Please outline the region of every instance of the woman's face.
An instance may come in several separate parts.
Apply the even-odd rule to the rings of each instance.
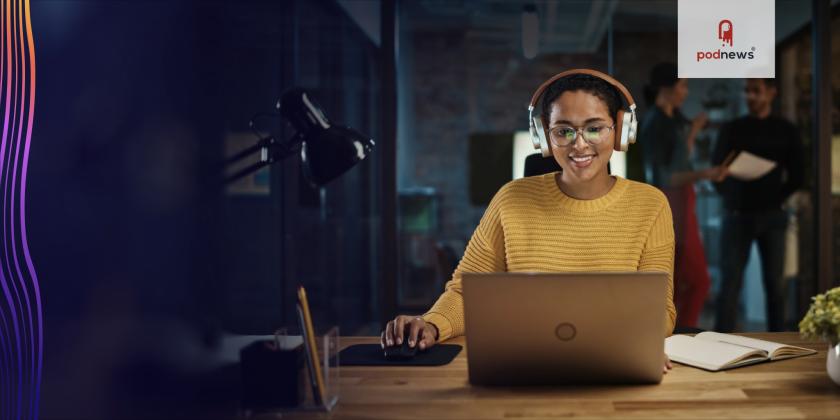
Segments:
[[[554,157],[563,170],[563,179],[567,182],[587,182],[600,176],[608,176],[607,166],[613,150],[615,130],[611,129],[607,138],[596,145],[591,145],[584,140],[582,135],[578,134],[573,142],[566,146],[550,145]],[[549,130],[557,126],[565,125],[580,128],[592,124],[599,124],[609,126],[614,126],[613,117],[609,113],[606,103],[591,93],[583,91],[565,91],[552,103],[549,121]]]

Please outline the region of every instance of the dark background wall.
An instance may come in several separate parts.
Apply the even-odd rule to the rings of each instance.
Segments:
[[[469,197],[469,136],[476,133],[511,133],[527,130],[527,106],[533,92],[538,85],[563,69],[578,67],[606,68],[606,57],[589,55],[556,55],[510,67],[522,60],[520,51],[482,50],[471,43],[466,28],[461,30],[417,32],[413,34],[414,74],[413,92],[414,98],[414,130],[412,139],[415,155],[398,169],[409,173],[408,177],[417,185],[432,186],[445,198],[441,200],[441,230],[452,240],[464,241],[469,238],[484,211],[484,206],[471,204]]]

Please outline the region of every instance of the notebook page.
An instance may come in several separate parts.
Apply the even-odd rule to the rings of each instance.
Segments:
[[[784,344],[730,334],[726,334],[708,331],[700,333],[694,337],[698,339],[728,343],[751,348],[765,350],[768,354],[772,354],[779,349],[785,347],[791,347]]]
[[[674,335],[665,339],[665,351],[669,358],[674,361],[714,371],[722,369],[735,362],[753,358],[766,359],[767,353],[763,351],[711,340],[703,340],[684,335]]]
[[[763,340],[745,337],[729,334],[725,334],[714,332],[704,332],[696,335],[695,338],[728,343],[753,348],[757,348],[766,351],[770,356],[772,360],[778,360],[817,353],[815,350]]]

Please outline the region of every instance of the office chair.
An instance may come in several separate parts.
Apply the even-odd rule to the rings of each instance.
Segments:
[[[563,170],[556,161],[553,156],[544,157],[539,153],[535,153],[526,157],[525,161],[524,174],[525,177],[541,175],[549,173]]]
[[[453,247],[442,241],[438,241],[435,245],[436,265],[437,267],[438,283],[434,286],[440,290],[446,282],[451,279],[452,274],[455,270],[460,260]]]
[[[556,161],[553,156],[544,157],[539,153],[534,153],[534,154],[527,156],[525,162],[524,175],[525,177],[541,175],[553,172],[562,171],[562,169]],[[608,173],[611,173],[610,167],[608,163]]]

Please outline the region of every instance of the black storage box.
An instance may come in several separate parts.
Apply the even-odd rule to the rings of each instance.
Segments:
[[[284,407],[296,407],[304,401],[305,393],[305,356],[302,343],[288,348],[279,347],[273,340],[259,340],[241,349],[240,356],[243,387],[242,404],[244,408],[257,410]]]

